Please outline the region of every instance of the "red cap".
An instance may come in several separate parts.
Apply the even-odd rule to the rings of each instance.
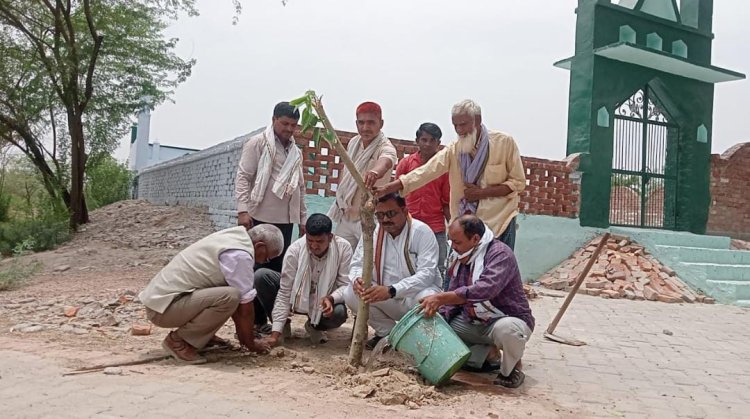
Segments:
[[[374,102],[364,102],[358,106],[356,110],[356,114],[358,115],[361,113],[370,113],[377,114],[378,118],[382,118],[382,111],[381,106]]]

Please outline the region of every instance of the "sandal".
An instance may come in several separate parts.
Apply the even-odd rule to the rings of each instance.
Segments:
[[[507,377],[502,375],[500,372],[492,384],[494,384],[509,388],[517,388],[523,383],[525,378],[525,374],[515,367]]]
[[[499,370],[501,366],[499,362],[495,361],[491,361],[485,360],[481,367],[479,368],[465,364],[460,368],[465,371],[477,373],[484,373],[493,372]]]

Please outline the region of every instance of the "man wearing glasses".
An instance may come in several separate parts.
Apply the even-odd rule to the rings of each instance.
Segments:
[[[442,280],[437,268],[439,253],[438,245],[434,234],[429,226],[409,215],[404,198],[396,194],[387,194],[379,199],[375,209],[378,226],[375,231],[373,283],[370,287],[364,288],[362,283],[363,255],[363,244],[361,239],[354,253],[350,270],[350,277],[354,280],[345,292],[345,303],[352,311],[356,312],[361,299],[369,304],[369,324],[375,331],[375,336],[366,342],[366,348],[371,350],[382,338],[386,336],[400,319],[424,297],[440,292]]]

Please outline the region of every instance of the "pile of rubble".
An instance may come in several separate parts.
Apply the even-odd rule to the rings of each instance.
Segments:
[[[0,301],[0,315],[7,320],[13,321],[14,325],[10,328],[10,332],[27,333],[57,330],[61,332],[79,335],[86,335],[93,331],[98,331],[108,335],[122,335],[126,334],[141,335],[147,335],[151,333],[151,327],[145,320],[145,311],[143,305],[138,302],[134,292],[127,290],[100,299],[89,297],[60,297],[44,301],[29,297],[10,300]]]
[[[693,291],[681,280],[676,275],[674,271],[651,256],[644,247],[624,237],[612,235],[609,239],[578,292],[605,298],[625,298],[633,300],[646,300],[670,303],[714,303],[713,299]],[[539,281],[544,287],[557,290],[570,290],[590,259],[602,238],[598,237],[577,251],[568,259],[542,276]]]
[[[416,409],[427,403],[446,397],[436,390],[435,386],[427,385],[421,377],[415,372],[405,373],[393,367],[387,367],[371,372],[363,372],[346,377],[342,381],[343,385],[351,388],[351,394],[355,397],[376,400],[385,405],[404,405],[412,409]]]

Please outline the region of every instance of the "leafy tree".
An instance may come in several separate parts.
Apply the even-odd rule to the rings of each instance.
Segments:
[[[87,171],[86,192],[87,202],[91,209],[98,208],[128,198],[132,177],[131,173],[124,164],[117,162],[111,155],[106,155],[94,165],[89,167]]]
[[[180,59],[174,52],[177,39],[164,39],[163,32],[170,20],[176,19],[181,11],[195,15],[194,0],[67,0],[0,0],[0,132],[0,138],[21,150],[40,172],[47,193],[62,200],[69,211],[71,228],[88,221],[88,213],[84,197],[84,182],[86,166],[102,155],[111,153],[127,130],[130,118],[141,105],[141,97],[151,96],[153,106],[169,98],[174,88],[189,77],[194,61]]]

